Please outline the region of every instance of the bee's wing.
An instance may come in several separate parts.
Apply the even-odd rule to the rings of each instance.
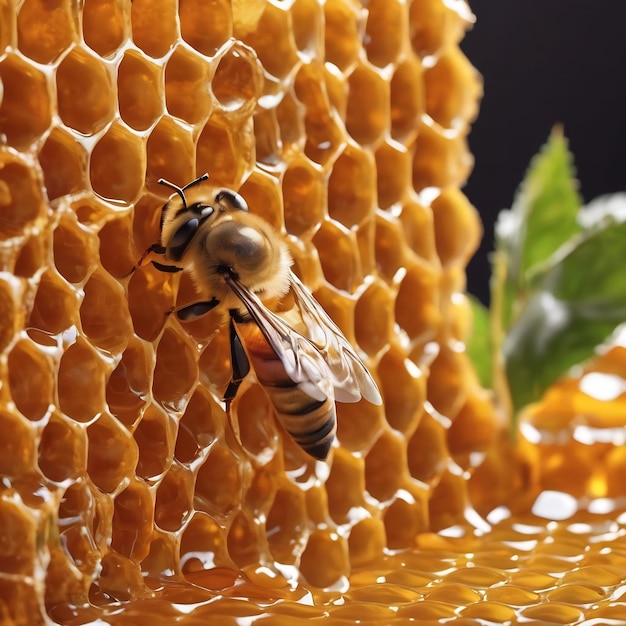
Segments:
[[[266,339],[279,358],[287,374],[298,387],[313,399],[322,402],[329,398],[333,403],[335,399],[335,391],[333,383],[334,377],[329,365],[320,352],[312,342],[289,326],[285,321],[265,307],[257,296],[232,276],[226,276],[225,281],[242,302]]]
[[[311,341],[315,344],[330,368],[336,398],[341,402],[357,402],[362,396],[373,404],[382,405],[382,398],[377,386],[365,365],[356,353],[341,331],[293,272],[291,273],[292,290],[303,320],[308,330]]]

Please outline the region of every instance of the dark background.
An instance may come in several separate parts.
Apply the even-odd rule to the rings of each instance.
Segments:
[[[546,140],[554,124],[561,123],[574,155],[581,192],[585,201],[605,193],[626,190],[626,0],[468,0],[478,20],[461,45],[465,53],[484,78],[485,91],[480,111],[469,138],[470,148],[475,158],[474,170],[464,191],[480,213],[486,230],[481,248],[468,267],[468,290],[487,302],[490,270],[487,255],[492,248],[494,218],[500,209],[508,207],[532,157]]]

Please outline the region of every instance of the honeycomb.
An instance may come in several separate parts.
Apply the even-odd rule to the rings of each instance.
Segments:
[[[526,521],[497,521],[486,542],[484,516],[507,497],[540,484],[529,467],[534,448],[510,460],[502,451],[503,425],[463,351],[469,325],[464,269],[482,234],[478,216],[460,190],[473,164],[465,142],[481,90],[479,78],[457,45],[473,18],[464,0],[252,0],[248,2],[149,0],[20,1],[0,4],[0,312],[0,408],[4,446],[0,461],[0,620],[2,624],[164,623],[295,624],[318,617],[341,623],[438,623],[458,616],[468,624],[522,619],[529,623],[580,621],[587,616],[623,620],[618,570],[607,546],[623,555],[624,524],[596,516],[576,524],[547,524],[533,512]],[[221,398],[230,377],[227,324],[213,313],[186,324],[164,313],[194,300],[195,288],[187,274],[163,274],[149,264],[128,275],[142,252],[158,239],[160,210],[168,192],[156,183],[161,177],[183,186],[206,170],[211,188],[232,187],[285,238],[294,259],[294,269],[362,355],[382,391],[384,405],[338,404],[338,442],[326,463],[312,460],[283,433],[262,390],[251,376],[243,382],[228,419]],[[587,537],[602,537],[586,550]]]

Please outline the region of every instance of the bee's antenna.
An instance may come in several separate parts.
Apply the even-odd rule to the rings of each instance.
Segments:
[[[162,178],[158,179],[157,183],[172,188],[181,198],[183,203],[183,207],[187,209],[186,199],[184,194],[184,190],[209,178],[208,172],[204,174],[194,180],[181,188],[174,184]]]

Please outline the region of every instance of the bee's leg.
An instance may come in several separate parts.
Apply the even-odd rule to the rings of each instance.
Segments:
[[[148,247],[134,266],[126,273],[121,276],[121,278],[127,277],[134,273],[139,267],[141,267],[147,257],[151,254],[165,254],[166,248],[159,243],[155,243]],[[154,264],[159,269],[161,264]],[[172,271],[170,270],[161,270],[164,271]],[[161,266],[162,267],[170,267],[168,266]]]
[[[231,380],[225,392],[223,400],[224,400],[228,412],[231,402],[235,397],[241,383],[250,370],[249,362],[241,341],[236,331],[232,316],[229,323],[230,340],[231,364],[232,375]]]
[[[193,320],[204,315],[214,308],[219,304],[219,300],[214,298],[209,301],[202,301],[191,304],[178,309],[174,307],[169,310],[166,315],[176,312],[177,317],[182,321],[188,321]]]

